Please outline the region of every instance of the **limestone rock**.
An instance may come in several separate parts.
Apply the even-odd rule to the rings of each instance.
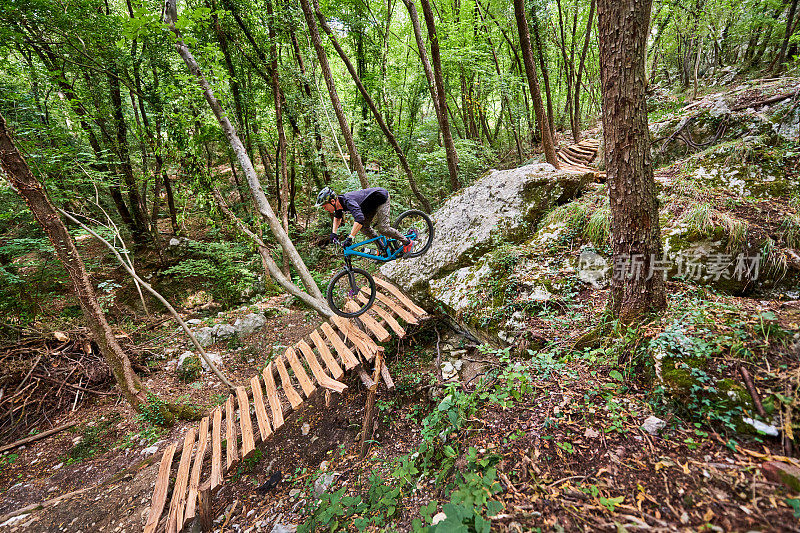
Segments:
[[[263,315],[254,313],[250,313],[241,318],[237,319],[234,324],[233,327],[238,335],[242,337],[250,335],[262,327],[263,327],[266,321]]]
[[[666,422],[659,418],[654,416],[650,416],[642,423],[641,429],[650,434],[651,435],[656,436],[662,430],[666,427]]]
[[[430,295],[430,285],[454,272],[474,264],[500,240],[517,242],[525,239],[533,225],[556,203],[566,201],[575,196],[591,179],[590,175],[557,170],[545,162],[502,171],[491,170],[471,186],[459,191],[432,215],[435,227],[434,241],[426,254],[416,258],[391,262],[381,267],[381,272],[411,295],[425,303],[433,303],[436,299]]]

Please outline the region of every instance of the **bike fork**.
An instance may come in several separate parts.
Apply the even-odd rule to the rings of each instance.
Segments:
[[[352,269],[351,260],[349,257],[345,257],[345,268],[347,272],[348,276],[348,280],[350,285],[350,291],[348,295],[351,297],[355,297],[359,289],[357,286],[354,274]]]

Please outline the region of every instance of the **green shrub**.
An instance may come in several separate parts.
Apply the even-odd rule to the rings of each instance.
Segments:
[[[190,256],[164,271],[163,275],[174,276],[180,279],[195,279],[201,282],[202,288],[211,293],[214,299],[229,305],[238,302],[245,291],[252,289],[256,279],[255,274],[245,265],[255,258],[255,254],[251,253],[245,246],[236,243],[187,241],[185,245]]]

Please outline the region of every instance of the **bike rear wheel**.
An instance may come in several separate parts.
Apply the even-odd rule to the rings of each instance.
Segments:
[[[368,272],[359,268],[353,268],[349,270],[345,268],[339,271],[330,282],[327,289],[327,301],[332,311],[338,315],[347,318],[356,317],[366,312],[374,303],[376,296],[376,285],[374,280]]]
[[[394,227],[403,234],[407,236],[411,236],[411,232],[415,233],[413,251],[403,256],[410,258],[421,256],[428,251],[433,241],[434,235],[434,227],[433,222],[429,215],[419,210],[408,210],[399,215],[395,222]]]

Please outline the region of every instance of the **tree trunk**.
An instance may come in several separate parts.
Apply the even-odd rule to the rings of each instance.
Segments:
[[[514,7],[522,54],[529,87],[534,105],[534,110],[541,135],[546,161],[558,169],[559,164],[557,159],[552,135],[548,119],[545,113],[534,63],[529,31],[526,17],[524,0],[514,0]]]
[[[623,323],[631,323],[648,311],[666,308],[664,280],[656,262],[663,260],[659,224],[658,203],[651,159],[646,100],[645,54],[652,0],[598,0],[597,6],[602,96],[602,115],[611,212],[611,234],[614,262],[610,307]]]
[[[583,49],[582,50],[578,69],[575,81],[574,98],[574,106],[575,126],[573,130],[573,138],[575,143],[579,142],[581,137],[580,126],[581,121],[580,98],[580,90],[585,63],[586,56],[588,51],[596,4],[596,0],[591,0],[590,7],[584,39]]]
[[[216,117],[245,174],[259,212],[267,221],[273,234],[283,250],[284,254],[288,255],[302,282],[313,300],[318,300],[319,304],[315,309],[327,309],[323,296],[298,252],[276,216],[264,193],[253,166],[237,134],[216,98],[210,85],[200,69],[195,59],[182,39],[180,32],[175,28],[174,23],[177,17],[177,9],[174,0],[167,0],[167,4],[165,9],[166,21],[177,38],[175,45],[177,51],[182,58],[202,89],[206,100]]]
[[[280,180],[279,195],[281,204],[280,215],[284,230],[289,233],[289,190],[287,170],[287,146],[283,120],[280,83],[278,77],[278,54],[276,44],[277,39],[275,29],[274,15],[272,0],[266,0],[268,23],[268,30],[270,45],[271,77],[276,118],[276,126],[278,137],[277,164]],[[290,277],[290,264],[288,260],[288,256],[284,255],[283,267],[282,269],[285,276]]]
[[[459,162],[448,120],[448,108],[442,72],[438,36],[431,7],[429,0],[420,0],[431,46],[431,59],[435,84],[435,88],[440,109],[440,124],[450,178],[451,188],[455,190],[461,187],[458,171]]]
[[[775,64],[775,72],[779,72],[782,70],[785,59],[789,41],[795,28],[794,20],[797,9],[798,0],[792,0],[790,6],[787,18],[784,37],[778,54],[774,62]]]
[[[555,134],[554,119],[554,113],[551,88],[547,66],[544,56],[545,50],[542,44],[538,27],[539,23],[536,19],[533,24],[534,32],[534,36],[537,48],[537,55],[539,60],[545,92],[545,98],[547,110],[548,123],[550,127],[551,134]]]
[[[144,244],[147,240],[147,224],[141,200],[134,175],[130,159],[127,137],[127,129],[123,113],[120,86],[118,77],[112,72],[108,76],[116,133],[116,151],[120,161],[119,166],[127,188],[131,212],[136,230],[133,234],[134,242],[138,245]]]
[[[319,8],[318,1],[314,0],[314,8],[322,29],[327,34],[339,56],[345,64],[364,101],[390,144],[394,150],[407,177],[412,191],[427,212],[431,213],[431,204],[419,190],[409,164],[393,133],[384,120],[374,101],[364,86],[357,72],[339,43],[334,33],[328,25],[324,15]]]
[[[335,85],[325,51],[322,45],[316,22],[308,0],[301,0],[301,5],[310,34],[313,46],[316,52],[334,110],[347,146],[351,165],[355,170],[364,189],[369,186],[365,171],[357,149],[355,145],[347,119],[344,114]]]
[[[70,278],[79,301],[88,327],[103,356],[113,373],[123,395],[134,407],[138,407],[144,400],[146,390],[133,370],[129,359],[117,341],[101,309],[84,264],[72,239],[53,204],[13,143],[4,118],[0,114],[0,161],[6,178],[23,198],[36,219],[47,235]]]

